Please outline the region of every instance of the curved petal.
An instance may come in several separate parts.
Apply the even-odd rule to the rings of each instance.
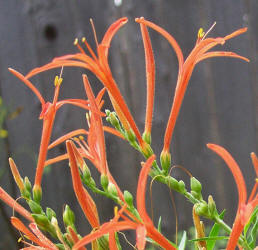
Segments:
[[[233,175],[237,186],[239,198],[238,207],[238,209],[240,209],[240,205],[245,203],[247,198],[247,195],[245,182],[241,171],[240,168],[236,162],[233,158],[229,153],[228,151],[227,151],[222,147],[218,145],[214,144],[207,144],[207,147],[213,151],[217,154],[224,160],[231,171]]]

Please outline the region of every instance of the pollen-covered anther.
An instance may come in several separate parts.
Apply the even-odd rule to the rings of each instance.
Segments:
[[[78,38],[75,38],[74,43],[73,43],[76,47],[78,43]]]
[[[204,37],[205,33],[203,29],[204,28],[200,28],[198,32],[198,38],[201,39]]]
[[[63,80],[64,79],[58,76],[55,76],[54,85],[56,86],[60,86]]]
[[[73,137],[72,139],[76,142],[79,142],[81,140],[77,137]]]
[[[83,141],[84,139],[84,138],[81,134],[79,137],[79,140]]]
[[[118,206],[115,206],[114,209],[114,216],[116,217],[118,213]]]
[[[73,43],[78,49],[82,54],[85,54],[85,52],[81,46],[80,46],[78,38],[75,38],[74,43]]]
[[[87,111],[86,116],[86,118],[89,129],[90,127],[90,115]]]

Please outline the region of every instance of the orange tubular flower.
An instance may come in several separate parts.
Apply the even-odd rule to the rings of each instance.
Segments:
[[[206,34],[201,33],[199,32],[196,44],[192,51],[189,55],[186,60],[184,60],[182,52],[179,46],[174,38],[166,31],[160,27],[153,23],[142,18],[136,18],[136,22],[143,24],[155,30],[165,37],[174,49],[176,53],[178,60],[179,66],[177,82],[174,98],[164,138],[163,154],[168,153],[175,125],[180,109],[187,87],[190,78],[194,68],[197,63],[207,58],[214,57],[232,57],[239,58],[246,61],[250,61],[248,59],[232,52],[222,51],[217,51],[207,52],[212,48],[217,45],[223,45],[225,41],[246,32],[247,28],[243,28],[236,31],[231,34],[221,38],[205,38]]]
[[[100,44],[97,44],[97,56],[93,51],[90,46],[87,42],[85,38],[82,41],[87,48],[91,56],[87,55],[80,45],[78,44],[78,40],[74,41],[78,48],[81,53],[70,55],[63,56],[55,59],[50,63],[38,68],[36,68],[27,74],[26,78],[29,78],[41,72],[51,69],[65,66],[80,67],[85,68],[91,71],[96,75],[106,88],[112,102],[113,106],[125,128],[129,125],[135,134],[137,139],[142,146],[144,143],[138,128],[134,120],[124,99],[121,94],[119,89],[112,75],[110,68],[108,64],[108,53],[111,41],[116,32],[127,22],[127,18],[124,17],[119,19],[110,26],[104,36]]]
[[[2,187],[0,187],[0,200],[2,200],[4,202],[25,218],[30,221],[33,222],[34,220],[30,213],[24,208],[19,204],[7,193],[6,193]]]
[[[139,176],[137,190],[137,197],[136,195],[137,203],[137,209],[145,227],[148,236],[156,242],[162,247],[165,249],[172,249],[170,250],[176,249],[154,226],[152,221],[148,215],[146,210],[145,201],[145,194],[146,190],[147,178],[153,162],[155,159],[155,155],[152,155],[146,162],[146,163],[142,165],[142,168]]]
[[[207,147],[214,151],[216,153],[224,160],[231,171],[234,177],[237,186],[239,198],[237,212],[235,220],[229,240],[227,246],[227,250],[233,249],[237,246],[238,240],[240,236],[254,209],[258,204],[257,182],[258,172],[258,160],[254,153],[251,154],[251,156],[256,173],[256,182],[254,186],[248,201],[247,200],[247,194],[245,181],[242,174],[241,170],[236,162],[229,153],[223,147],[213,144],[207,144]]]
[[[67,153],[68,151],[70,165],[73,184],[73,188],[76,195],[78,201],[87,219],[93,228],[95,228],[99,227],[99,219],[97,209],[95,203],[87,191],[83,186],[82,182],[81,181],[79,170],[77,164],[76,158],[74,150],[75,145],[70,141],[66,141]]]
[[[30,245],[32,246],[24,249],[41,249],[58,250],[58,246],[57,248],[54,243],[53,243],[40,231],[35,223],[30,223],[29,225],[30,231],[18,218],[14,217],[11,217],[11,222],[14,227],[26,236],[26,238],[37,244],[40,248],[37,247],[28,243],[24,242],[26,244]]]
[[[32,83],[20,73],[9,67],[9,71],[22,81],[24,82],[24,84],[30,88],[38,98],[41,103],[42,107],[42,111],[38,119],[43,119],[43,124],[41,140],[38,161],[36,171],[34,186],[34,190],[41,192],[41,184],[42,176],[46,160],[48,149],[50,139],[55,118],[56,113],[59,108],[65,104],[71,104],[89,110],[88,102],[84,100],[76,99],[70,99],[58,101],[59,90],[63,78],[56,77],[55,82],[55,91],[52,103],[46,102],[40,93]],[[105,114],[100,114],[103,115]]]
[[[146,115],[145,119],[145,123],[144,136],[145,134],[147,141],[149,136],[150,137],[151,133],[152,124],[153,108],[154,104],[155,88],[155,62],[151,43],[148,31],[145,25],[141,23],[140,25],[142,34],[145,53],[146,73],[147,93]]]
[[[171,250],[176,249],[154,226],[146,211],[145,202],[145,198],[146,186],[148,174],[155,159],[155,155],[152,155],[146,162],[142,167],[141,172],[139,176],[137,190],[137,209],[142,220],[140,222],[137,218],[133,221],[124,215],[126,205],[124,205],[111,221],[108,222],[101,225],[99,229],[84,237],[74,245],[73,249],[77,249],[108,233],[113,237],[113,233],[118,231],[127,230],[136,230],[136,243],[137,249],[141,250],[145,250],[146,239],[146,235],[152,239],[159,244],[162,248]],[[110,249],[117,249],[114,241],[111,237],[110,245]],[[124,220],[119,221],[120,217]]]

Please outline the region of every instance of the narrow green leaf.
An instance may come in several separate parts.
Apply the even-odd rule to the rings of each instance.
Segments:
[[[245,226],[244,229],[244,237],[248,236],[247,235],[248,230],[250,227],[253,222],[254,224],[254,222],[256,219],[257,213],[258,215],[258,207],[256,207],[251,216],[248,222]]]
[[[256,216],[256,220],[251,230],[250,231],[250,240],[248,240],[248,243],[251,248],[254,248],[256,246],[256,242],[258,233],[258,216]]]
[[[161,232],[161,223],[162,219],[160,215],[158,223],[158,231]]]
[[[209,237],[209,238],[216,237],[219,235],[220,228],[221,228],[219,224],[215,223],[214,224],[210,232]],[[207,244],[207,250],[212,250],[214,247],[216,243],[216,240],[212,241],[208,241]],[[219,216],[220,219],[223,219],[225,214],[226,210],[223,210]]]
[[[186,231],[183,231],[183,235],[181,239],[180,243],[178,247],[178,250],[184,250],[186,246],[187,238],[187,236]]]
[[[206,242],[220,240],[229,239],[229,237],[227,236],[218,236],[214,237],[205,237],[196,239],[188,240],[193,242],[198,241],[208,241]]]

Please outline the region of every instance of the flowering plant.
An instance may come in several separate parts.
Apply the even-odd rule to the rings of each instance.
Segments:
[[[209,51],[217,45],[222,45],[228,40],[245,32],[246,28],[240,29],[224,37],[212,38],[207,38],[208,31],[199,30],[195,46],[188,57],[184,59],[183,54],[176,40],[165,30],[153,23],[142,18],[136,18],[136,22],[140,24],[145,54],[147,92],[145,126],[143,133],[141,133],[112,75],[108,61],[108,54],[111,41],[116,32],[127,22],[127,18],[122,18],[111,24],[100,43],[95,38],[97,48],[96,54],[84,37],[81,46],[76,39],[75,44],[78,48],[78,53],[55,58],[49,63],[31,71],[25,76],[13,69],[8,69],[35,93],[41,104],[42,110],[39,117],[43,122],[40,148],[33,187],[27,177],[22,178],[13,159],[9,157],[9,162],[12,173],[21,193],[21,197],[27,202],[30,211],[19,204],[0,187],[0,198],[28,221],[24,223],[16,216],[11,217],[11,224],[21,232],[24,249],[85,249],[90,242],[92,249],[122,249],[119,241],[118,232],[126,230],[134,230],[136,234],[135,248],[140,249],[146,249],[146,242],[165,249],[185,249],[187,238],[186,231],[180,239],[169,239],[162,234],[160,227],[155,225],[147,212],[145,201],[146,186],[148,177],[157,180],[183,196],[193,204],[193,221],[196,233],[194,241],[197,249],[213,249],[218,240],[227,240],[227,249],[254,249],[256,245],[256,238],[258,223],[258,196],[257,192],[258,160],[254,152],[250,154],[256,174],[253,189],[248,199],[245,181],[238,165],[228,151],[219,145],[207,144],[207,147],[213,151],[223,159],[233,174],[237,187],[239,198],[237,213],[232,228],[223,221],[224,211],[219,213],[211,194],[206,202],[203,198],[201,182],[190,174],[190,190],[187,189],[184,182],[176,179],[169,174],[172,167],[170,149],[174,129],[183,99],[192,73],[196,64],[204,59],[212,57],[232,57],[248,61],[248,59],[235,53],[226,51]],[[179,65],[176,89],[164,136],[163,149],[158,160],[151,146],[151,137],[155,87],[155,65],[152,47],[148,32],[148,28],[155,30],[166,38],[175,51]],[[61,232],[55,213],[51,208],[42,209],[41,202],[43,192],[41,183],[44,169],[47,165],[62,161],[68,159],[74,191],[81,209],[93,230],[86,235],[80,235],[76,228],[74,213],[67,204],[62,215],[66,233]],[[145,159],[141,164],[141,170],[139,175],[135,204],[131,192],[121,190],[109,169],[106,154],[105,131],[126,141],[134,148],[142,154]],[[81,75],[87,99],[71,99],[59,100],[59,93],[62,80],[62,69],[68,66],[84,68],[92,72],[103,83],[103,89],[95,95],[86,74]],[[75,130],[50,143],[51,135],[57,111],[65,104],[78,106],[85,110],[88,128]],[[31,83],[30,78],[39,73],[54,68],[61,68],[61,74],[54,79],[55,88],[53,101],[47,103],[35,86]],[[104,223],[100,222],[97,206],[87,190],[111,199],[116,204],[114,218]],[[66,144],[67,153],[51,159],[47,159],[48,151],[62,143]],[[103,97],[106,91],[115,110],[102,112],[102,108],[104,104]],[[204,217],[215,222],[207,237],[205,234],[204,225],[199,217]],[[97,169],[100,175],[100,184],[97,185],[87,164],[88,160]],[[219,236],[220,229],[224,229],[226,236]],[[103,124],[104,117],[111,126],[107,126]]]

